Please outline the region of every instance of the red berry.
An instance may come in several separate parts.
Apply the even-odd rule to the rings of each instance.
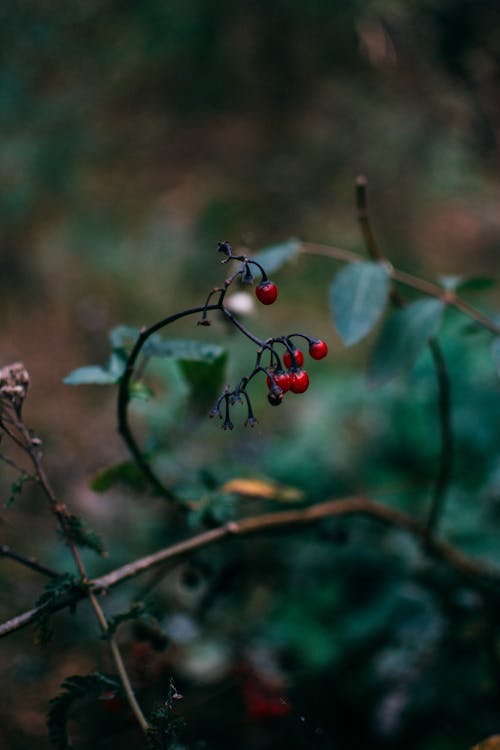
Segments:
[[[309,385],[309,378],[307,372],[304,370],[298,370],[292,373],[292,380],[291,391],[294,393],[302,393],[306,391]]]
[[[304,355],[300,349],[294,348],[292,351],[295,359],[295,363],[292,360],[291,352],[287,350],[284,355],[283,358],[284,365],[288,368],[298,366],[296,367],[301,367],[304,362]]]
[[[274,380],[274,382],[282,391],[284,393],[290,390],[292,382],[292,378],[290,373],[282,371],[275,371],[272,373]],[[267,384],[269,389],[271,389],[273,384],[272,378],[268,374],[267,380]]]
[[[266,305],[269,305],[274,303],[278,295],[278,291],[277,286],[272,282],[268,280],[262,282],[256,287],[255,292],[257,297],[260,302]]]
[[[311,342],[309,346],[309,354],[314,360],[319,360],[327,356],[328,352],[328,347],[326,343],[321,340],[316,340],[318,341]]]

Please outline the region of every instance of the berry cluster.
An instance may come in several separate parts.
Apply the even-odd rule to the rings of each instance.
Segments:
[[[254,377],[260,373],[265,375],[267,386],[267,397],[270,404],[275,407],[281,404],[284,394],[289,391],[296,394],[304,393],[309,388],[309,375],[303,367],[305,354],[292,342],[296,338],[304,339],[308,344],[310,358],[317,360],[323,359],[328,353],[327,344],[323,341],[300,333],[296,333],[260,340],[244,327],[223,303],[227,288],[238,277],[243,284],[255,283],[251,268],[255,266],[263,277],[255,289],[257,299],[264,305],[271,305],[277,300],[278,292],[276,284],[268,279],[264,270],[259,263],[244,256],[235,256],[228,242],[222,242],[218,244],[218,251],[224,254],[223,264],[233,259],[240,262],[240,268],[225,281],[224,286],[213,290],[208,297],[199,325],[210,325],[207,314],[212,294],[219,293],[219,299],[216,308],[248,338],[258,346],[254,368],[249,374],[243,377],[235,388],[226,387],[210,413],[211,417],[217,416],[223,419],[223,429],[233,429],[230,413],[231,406],[237,403],[246,403],[248,412],[245,424],[253,426],[256,422],[249,396],[247,392],[247,386]],[[269,359],[266,367],[262,362],[263,358]]]

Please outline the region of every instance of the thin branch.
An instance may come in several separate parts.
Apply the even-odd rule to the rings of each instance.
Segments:
[[[355,182],[355,188],[356,204],[359,222],[366,248],[369,256],[376,261],[381,261],[385,260],[384,256],[381,252],[372,229],[367,206],[367,180],[365,176],[358,176]]]
[[[33,558],[28,558],[14,551],[7,545],[0,545],[0,557],[4,557],[12,559],[22,565],[51,578],[58,578],[59,573],[38,562]]]
[[[459,310],[495,335],[500,335],[500,326],[481,312],[451,291],[444,289],[438,285],[395,268],[388,263],[388,273],[393,280],[427,295],[441,300],[446,304]],[[306,242],[301,244],[300,251],[306,254],[330,257],[341,262],[358,263],[363,262],[363,256],[352,251],[319,243]]]
[[[437,379],[438,393],[438,407],[440,434],[439,468],[434,483],[430,512],[427,525],[427,529],[429,534],[434,530],[443,509],[447,488],[451,477],[453,442],[451,419],[451,406],[450,383],[445,359],[437,338],[433,337],[428,343],[432,358]],[[376,242],[370,223],[367,200],[367,181],[365,177],[358,177],[356,181],[356,201],[367,252],[374,261],[387,261]],[[407,302],[397,289],[393,285],[389,296],[394,307],[403,308]]]
[[[433,359],[438,385],[438,403],[440,430],[440,449],[439,470],[434,485],[431,505],[427,522],[427,529],[430,535],[435,531],[442,512],[447,489],[451,476],[453,457],[453,434],[451,420],[451,401],[449,376],[442,350],[435,338],[430,338],[429,347]]]
[[[497,591],[500,586],[500,570],[486,563],[470,557],[451,544],[429,534],[426,526],[402,511],[362,497],[349,497],[330,500],[300,509],[273,512],[228,523],[197,535],[134,561],[88,582],[94,592],[106,591],[149,570],[162,565],[165,561],[180,557],[192,551],[235,536],[243,537],[269,530],[298,527],[319,522],[325,518],[339,517],[362,516],[376,520],[390,527],[405,531],[422,543],[423,550],[430,556],[444,563],[470,585],[480,590]],[[87,594],[78,589],[47,608],[42,606],[23,613],[0,625],[0,637],[27,626],[42,614],[46,615],[60,610],[84,598]]]
[[[136,698],[115,636],[113,633],[107,638],[114,662],[127,698],[128,703],[144,733],[148,731],[149,725],[139,704]],[[109,632],[109,626],[107,620],[94,592],[89,588],[88,596],[105,637]]]
[[[88,576],[79,551],[73,538],[70,526],[70,515],[66,506],[57,498],[46,474],[42,461],[42,455],[39,447],[40,441],[32,436],[21,417],[21,410],[14,410],[11,420],[21,439],[21,446],[30,458],[34,468],[37,480],[42,488],[49,502],[50,508],[57,519],[66,542],[70,550],[83,583],[88,583]],[[149,726],[136,699],[116,641],[114,637],[109,639],[111,653],[120,677],[130,707],[144,732],[148,730]],[[89,587],[81,594],[88,597],[91,603],[104,635],[108,632],[108,625],[105,615],[96,598],[94,591]],[[38,613],[50,614],[51,608],[37,608]],[[73,602],[78,600],[73,596]],[[17,555],[18,562],[22,562]],[[68,597],[71,602],[70,591]]]

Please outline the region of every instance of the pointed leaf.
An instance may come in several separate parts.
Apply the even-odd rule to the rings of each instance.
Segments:
[[[117,349],[124,348],[132,346],[140,334],[140,328],[125,325],[121,325],[114,328],[110,331],[109,338],[112,348]]]
[[[165,358],[171,358],[179,360],[205,362],[209,363],[217,360],[223,354],[224,349],[217,345],[199,341],[187,339],[162,339],[159,337],[153,337],[144,345],[144,350],[147,355]]]
[[[372,330],[382,314],[388,300],[390,281],[387,266],[373,261],[348,265],[337,274],[330,288],[330,302],[334,323],[345,344],[349,346],[358,342]]]
[[[495,286],[498,282],[498,280],[490,277],[472,277],[463,279],[456,285],[456,291],[461,293],[466,292],[477,292],[489,289]]]
[[[411,367],[433,335],[436,333],[441,321],[445,304],[439,299],[421,299],[407,305],[405,308],[394,313],[387,320],[381,332],[372,354],[368,372],[368,378],[370,385],[377,386],[387,382],[403,371]]]
[[[146,483],[143,475],[141,471],[133,461],[126,461],[103,469],[96,474],[92,479],[90,486],[93,491],[97,493],[103,493],[107,491],[117,484],[123,484],[137,491],[141,491],[145,489]]]
[[[291,239],[285,242],[267,247],[250,257],[262,265],[267,274],[271,274],[278,270],[287,262],[297,255],[301,246],[301,242],[296,239]]]
[[[79,368],[73,371],[63,379],[63,383],[70,385],[77,385],[88,384],[105,385],[114,384],[118,381],[118,377],[109,372],[108,370],[100,366],[94,365],[90,365]]]

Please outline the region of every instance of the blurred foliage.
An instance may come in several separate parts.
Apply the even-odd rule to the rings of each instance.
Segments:
[[[202,331],[217,368],[202,357],[180,367],[175,354],[154,351],[132,415],[147,454],[188,508],[182,521],[143,486],[113,431],[113,389],[63,389],[60,379],[83,363],[107,361],[107,331],[114,328],[113,357],[86,376],[115,383],[136,327],[191,304],[202,304],[208,290],[222,279],[214,247],[222,238],[253,248],[296,236],[361,249],[350,186],[360,170],[370,177],[372,213],[380,243],[392,262],[430,277],[448,274],[446,284],[489,313],[498,287],[450,280],[451,275],[498,275],[500,124],[500,6],[493,0],[395,0],[240,3],[208,0],[77,0],[73,3],[20,1],[0,7],[0,172],[2,351],[5,359],[23,358],[34,382],[26,410],[43,441],[51,475],[70,507],[101,533],[109,559],[81,552],[93,576],[200,529],[246,515],[352,493],[363,493],[426,518],[439,448],[435,377],[430,356],[424,352],[410,372],[373,391],[364,378],[368,349],[393,318],[388,318],[359,346],[343,351],[328,316],[328,291],[338,267],[326,259],[298,257],[293,239],[260,257],[279,278],[281,299],[272,311],[248,311],[250,325],[267,335],[295,326],[327,339],[332,353],[326,363],[310,363],[310,391],[272,411],[256,382],[252,392],[260,424],[225,433],[201,414],[208,366],[215,384],[241,376],[250,361],[249,347],[221,326]],[[119,588],[105,600],[140,699],[161,725],[174,681],[183,697],[174,707],[186,720],[174,747],[309,750],[404,747],[408,750],[452,750],[472,746],[500,729],[499,598],[478,595],[442,566],[432,563],[406,535],[362,519],[323,522],[317,528],[230,541]],[[499,565],[500,479],[500,410],[491,336],[448,309],[438,335],[450,370],[455,456],[441,532],[464,551]],[[113,669],[91,613],[84,603],[50,619],[55,638],[42,648],[27,630],[4,641],[4,699],[0,714],[0,744],[8,749],[48,748],[45,714],[48,698],[59,695],[68,709],[67,686]],[[44,515],[35,483],[16,484],[13,472],[2,465],[3,498],[16,494],[15,504],[2,510],[2,535],[13,547],[69,576],[67,548],[55,540],[52,518]],[[125,706],[113,696],[78,696],[69,724],[76,747],[140,746],[141,737]],[[38,575],[4,560],[0,572],[3,620],[48,595]],[[234,478],[275,489],[275,497],[241,492]],[[121,617],[131,605],[154,614],[155,626]],[[167,347],[201,332],[180,322]]]

